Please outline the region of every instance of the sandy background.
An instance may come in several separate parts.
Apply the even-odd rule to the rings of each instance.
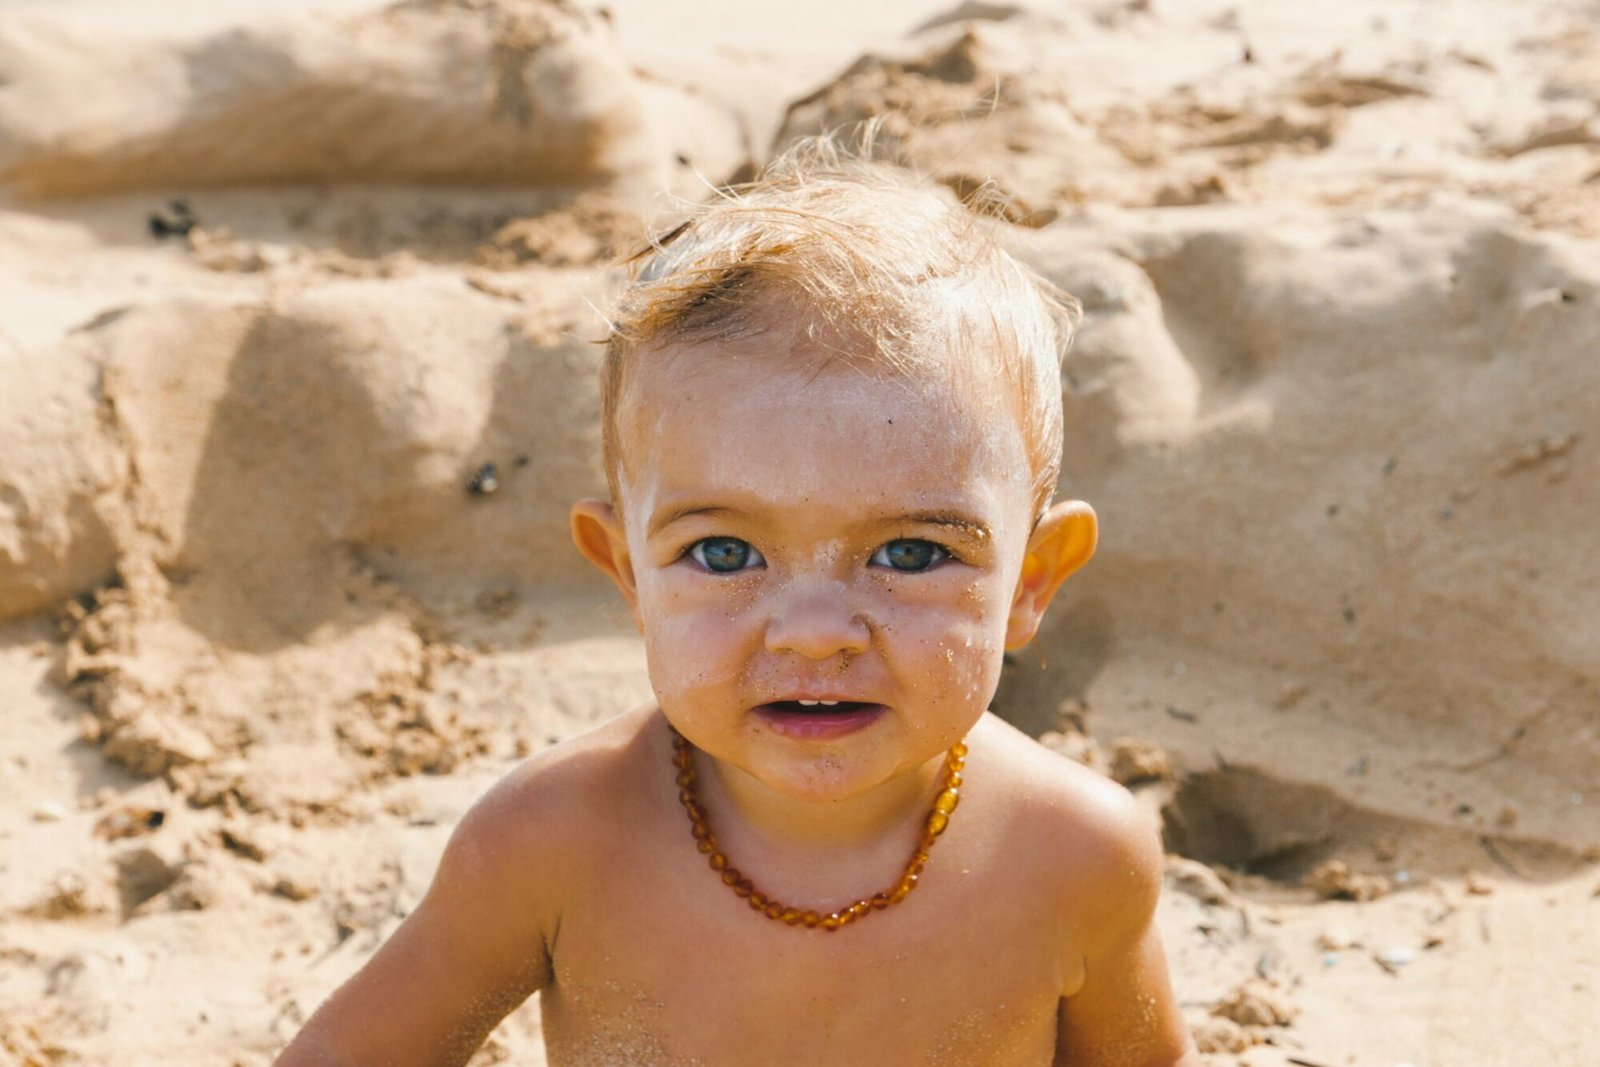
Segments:
[[[877,115],[907,156],[959,194],[992,177],[1011,197],[1014,247],[1085,301],[1087,324],[1063,378],[1069,420],[1065,489],[1100,508],[1104,547],[1003,681],[996,708],[1051,744],[1129,781],[1164,824],[1173,860],[1161,916],[1183,1005],[1217,1065],[1600,1064],[1600,2],[1114,0],[1045,4],[610,4],[610,15],[534,0],[276,2],[0,2],[0,1064],[264,1064],[322,997],[364,960],[419,896],[454,819],[515,760],[648,696],[639,643],[565,540],[568,501],[598,491],[594,310],[616,283],[605,256],[693,199],[797,134]],[[535,1004],[511,1017],[476,1062],[543,1063]]]

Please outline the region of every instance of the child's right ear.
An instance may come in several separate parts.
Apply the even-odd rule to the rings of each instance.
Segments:
[[[611,580],[621,592],[638,622],[636,584],[624,531],[613,505],[599,499],[584,499],[573,505],[570,515],[572,537],[579,552]]]

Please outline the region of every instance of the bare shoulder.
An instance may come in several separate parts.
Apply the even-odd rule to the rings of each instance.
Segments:
[[[579,891],[596,847],[598,814],[625,802],[639,747],[651,741],[653,714],[645,709],[622,716],[584,736],[529,759],[508,774],[466,813],[451,836],[426,895],[375,955],[321,1007],[279,1060],[281,1067],[334,1063],[463,1064],[503,1016],[550,981],[552,955],[564,905]]]
[[[974,756],[982,750],[1005,811],[1005,827],[1013,848],[1027,849],[1035,870],[1058,895],[1070,913],[1094,917],[1091,928],[1105,930],[1147,921],[1159,892],[1164,862],[1158,827],[1122,785],[1051,750],[992,715],[987,715],[974,734]],[[980,781],[978,774],[970,774],[969,781]]]
[[[616,811],[640,779],[639,768],[653,742],[651,731],[657,716],[648,707],[623,714],[587,733],[553,746],[523,761],[476,802],[463,817],[451,839],[445,859],[491,877],[510,877],[524,892],[529,884],[520,868],[537,863],[542,873],[535,883],[547,887],[552,898],[561,896],[553,871],[581,869],[582,852],[593,848],[606,813]]]

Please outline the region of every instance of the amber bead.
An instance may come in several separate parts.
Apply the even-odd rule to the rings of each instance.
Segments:
[[[779,917],[786,925],[795,925],[801,921],[802,915],[801,910],[793,907],[788,907],[783,909]]]
[[[784,909],[782,905],[775,901],[770,901],[764,909],[764,913],[768,919],[778,919],[782,914]]]
[[[854,918],[858,918],[865,914],[872,909],[869,901],[858,901],[849,907],[848,912]]]
[[[736,868],[730,867],[726,867],[721,874],[721,878],[724,884],[731,887],[736,886],[742,876],[740,871]]]
[[[709,836],[698,840],[697,847],[700,852],[708,855],[715,851],[715,843]]]
[[[876,894],[870,899],[870,903],[873,908],[877,910],[882,910],[888,907],[891,902],[887,894],[881,892]]]
[[[748,903],[753,909],[760,910],[764,909],[767,903],[767,899],[765,895],[758,891],[752,890],[748,897]]]
[[[703,821],[696,821],[692,827],[692,833],[697,841],[703,841],[711,838],[711,832],[708,824]]]
[[[732,888],[736,895],[743,897],[749,897],[754,891],[753,883],[748,879],[741,876],[736,881],[732,883]]]
[[[718,871],[724,870],[727,866],[727,858],[722,852],[712,852],[709,857],[709,864],[712,869]]]
[[[964,781],[960,770],[953,770],[947,777],[946,782],[947,788],[952,789],[959,789]]]
[[[967,745],[960,742],[953,745],[949,751],[950,756],[956,760],[963,760],[968,754],[969,750]]]
[[[682,770],[675,778],[675,783],[681,788],[687,788],[695,782],[696,776],[692,770]]]
[[[948,815],[943,812],[937,810],[930,814],[927,824],[928,831],[934,835],[938,835],[943,833],[948,823]]]
[[[822,921],[822,917],[815,910],[809,910],[804,911],[801,917],[802,924],[809,928],[817,926]]]
[[[831,932],[839,929],[843,922],[839,915],[837,913],[826,916],[819,921],[823,929]]]
[[[959,790],[948,788],[938,796],[933,809],[948,816],[954,811],[959,802]]]

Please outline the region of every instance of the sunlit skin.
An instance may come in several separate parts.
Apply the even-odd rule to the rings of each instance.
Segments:
[[[1151,921],[1162,865],[1156,835],[1121,788],[1047,751],[986,713],[1006,651],[1030,641],[1060,584],[1091,557],[1097,533],[1093,511],[1073,501],[1036,514],[1024,444],[1009,398],[954,391],[935,358],[916,375],[864,370],[799,332],[773,328],[731,343],[640,352],[621,406],[620,502],[584,501],[573,507],[573,534],[581,552],[618,586],[644,638],[655,702],[520,766],[463,819],[428,895],[374,959],[313,1018],[281,1064],[461,1063],[507,1010],[540,989],[550,1064],[1080,1064],[1101,1067],[1195,1067]],[[916,890],[900,903],[836,932],[788,927],[753,912],[704,865],[676,799],[669,723],[694,746],[700,798],[728,856],[774,897],[826,912],[893,884],[919,838],[951,744],[970,745],[961,801]]]

